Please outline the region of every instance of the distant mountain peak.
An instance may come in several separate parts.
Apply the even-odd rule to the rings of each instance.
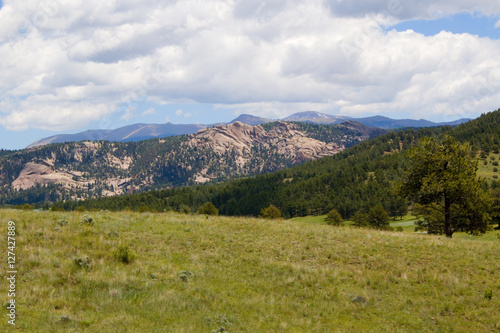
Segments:
[[[295,113],[283,119],[284,120],[308,119],[313,119],[320,118],[327,119],[331,118],[335,118],[336,117],[326,114],[315,111],[303,111],[305,112],[301,112]]]
[[[275,121],[275,120],[267,118],[264,118],[247,114],[242,114],[235,119],[229,122],[229,124],[231,123],[240,122],[248,125],[252,125],[253,126]]]

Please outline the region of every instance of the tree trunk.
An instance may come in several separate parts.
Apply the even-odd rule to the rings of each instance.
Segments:
[[[447,194],[445,192],[444,201],[444,220],[445,218],[444,225],[444,232],[447,238],[452,238],[453,230],[452,232],[451,223],[451,201]]]

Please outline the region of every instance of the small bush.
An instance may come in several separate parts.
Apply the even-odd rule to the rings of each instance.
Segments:
[[[127,264],[131,263],[135,258],[135,257],[130,251],[128,247],[129,246],[121,246],[116,250],[114,251],[113,255],[115,259],[122,263]]]
[[[63,316],[65,315],[61,316],[58,322],[62,324],[65,324],[70,323],[74,320],[71,317],[67,316]]]
[[[189,271],[180,271],[178,275],[180,279],[184,282],[188,282],[190,277],[193,277],[194,275],[195,274]]]
[[[223,315],[219,315],[216,319],[217,326],[220,326],[216,329],[211,331],[211,333],[217,333],[224,332],[228,332],[229,329],[232,325],[227,318]]]
[[[261,218],[272,219],[277,219],[281,217],[281,212],[276,206],[271,204],[271,205],[266,208],[261,209],[260,216]]]
[[[74,258],[74,262],[77,267],[82,268],[88,270],[91,266],[91,264],[92,260],[88,257],[84,258]]]
[[[81,221],[82,224],[87,225],[94,225],[94,219],[88,215],[85,215]]]
[[[493,164],[491,165],[495,166],[499,166],[499,162],[497,161],[495,161],[491,163]]]
[[[154,210],[150,207],[145,205],[141,205],[138,209],[139,214],[140,213],[153,212]]]
[[[64,219],[61,219],[57,221],[57,225],[58,223],[59,225],[64,227],[65,226],[69,223],[68,220]]]
[[[400,226],[396,228],[396,231],[398,232],[402,232],[405,230]]]
[[[191,208],[189,206],[185,205],[181,205],[179,208],[179,212],[185,214],[191,214],[192,212]]]
[[[83,206],[78,206],[76,209],[76,211],[81,212],[86,212],[87,210],[87,208]]]
[[[351,219],[352,220],[354,225],[358,227],[365,227],[369,225],[368,220],[368,215],[360,211],[357,211],[353,216]]]
[[[198,214],[203,214],[207,215],[218,216],[219,215],[219,211],[212,202],[205,202],[198,210]]]
[[[24,205],[20,205],[16,206],[16,209],[23,210],[34,210],[35,208],[35,207],[29,204],[22,204]]]
[[[344,221],[342,217],[339,212],[335,209],[332,209],[327,215],[327,216],[325,219],[326,223],[330,225],[338,226],[342,225]]]
[[[390,218],[388,214],[385,210],[382,205],[378,204],[370,209],[368,213],[368,224],[372,227],[378,229],[390,229],[389,222]]]

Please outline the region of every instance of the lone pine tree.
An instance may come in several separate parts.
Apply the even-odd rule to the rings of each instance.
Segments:
[[[490,218],[487,212],[490,202],[490,198],[482,187],[481,181],[477,179],[477,161],[471,156],[469,144],[461,144],[450,136],[446,136],[441,143],[432,138],[425,137],[420,140],[418,146],[408,151],[409,168],[405,171],[404,180],[399,184],[398,191],[402,196],[415,202],[424,217],[424,227],[431,233],[445,234],[450,239],[455,231],[461,230],[471,234],[481,234],[487,231]]]

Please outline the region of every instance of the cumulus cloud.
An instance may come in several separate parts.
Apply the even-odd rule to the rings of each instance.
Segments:
[[[135,102],[147,100],[151,103],[209,103],[220,109],[229,109],[269,117],[280,117],[292,112],[309,109],[353,115],[384,113],[420,115],[425,114],[455,117],[497,108],[500,101],[500,45],[498,41],[466,34],[443,33],[428,37],[412,31],[398,32],[390,29],[394,23],[404,20],[435,17],[462,12],[500,13],[500,4],[486,0],[431,1],[387,0],[366,0],[355,3],[345,0],[219,0],[195,1],[125,0],[118,2],[101,1],[29,0],[23,1],[5,0],[0,12],[0,123],[9,129],[41,128],[54,130],[76,128],[120,112],[123,119],[151,113],[155,110],[138,111]],[[185,118],[192,114],[180,112]]]

